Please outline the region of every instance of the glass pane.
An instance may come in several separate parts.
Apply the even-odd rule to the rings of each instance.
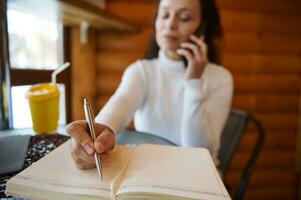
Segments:
[[[59,37],[61,37],[60,31],[62,26],[56,22],[52,21],[30,14],[22,12],[15,10],[9,9],[7,13],[8,21],[9,43],[10,60],[12,68],[16,68],[45,69],[53,69],[57,68],[60,62],[59,49],[61,48],[59,45]]]
[[[25,95],[27,91],[30,87],[32,85],[26,85],[24,86],[14,86],[13,85],[11,94],[12,96],[12,103],[13,123],[13,128],[25,128],[32,127],[32,124],[30,111],[28,102],[26,98],[25,99]],[[65,87],[63,84],[59,84],[60,93],[59,112],[59,124],[61,125],[65,125],[66,123],[66,119],[65,98]]]

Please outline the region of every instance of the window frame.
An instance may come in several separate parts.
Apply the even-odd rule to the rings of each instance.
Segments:
[[[1,107],[0,109],[1,113],[0,122],[0,129],[8,129],[12,128],[12,117],[11,96],[11,87],[10,83],[9,66],[9,58],[8,41],[7,20],[7,4],[6,0],[2,1],[0,1],[0,77],[0,103]]]
[[[13,68],[9,63],[9,69],[8,69],[10,76],[5,78],[10,79],[10,91],[13,86],[28,85],[45,82],[51,82],[51,73],[55,70],[33,69],[27,69]],[[65,98],[66,106],[65,104],[66,112],[66,123],[70,122],[71,116],[71,70],[72,69],[68,68],[57,77],[57,83],[61,83],[65,85]],[[59,41],[59,57],[61,61],[65,62],[70,61],[71,56],[70,49],[70,28],[63,25],[62,29],[59,34],[62,41]],[[1,28],[3,23],[7,23],[7,0],[3,0],[4,4],[0,4],[0,9],[6,12],[6,19],[0,22]],[[9,36],[8,31],[6,28],[7,40],[7,46],[6,50],[8,53],[8,64],[10,59],[9,50]],[[13,115],[10,112],[9,115]],[[11,105],[11,102],[8,103]]]

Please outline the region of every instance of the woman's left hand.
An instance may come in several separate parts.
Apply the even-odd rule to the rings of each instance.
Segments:
[[[203,73],[204,69],[208,62],[207,49],[208,49],[207,45],[204,41],[204,36],[198,38],[194,35],[190,35],[192,36],[190,38],[192,42],[184,42],[181,44],[181,48],[177,50],[178,54],[183,56],[187,59],[188,63],[187,70],[186,68],[185,78],[186,80],[191,79],[199,79]]]

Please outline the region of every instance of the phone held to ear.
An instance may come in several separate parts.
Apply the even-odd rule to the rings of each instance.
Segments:
[[[199,27],[194,34],[195,36],[199,37],[205,34],[206,26],[207,26],[207,22],[205,21],[204,21],[202,26]],[[188,64],[188,62],[186,58],[185,57],[185,56],[182,57],[184,64],[185,68],[187,68]],[[196,43],[190,40],[188,41],[194,44]]]

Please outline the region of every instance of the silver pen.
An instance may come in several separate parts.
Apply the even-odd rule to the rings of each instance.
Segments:
[[[93,111],[91,105],[87,100],[88,99],[84,98],[84,107],[85,117],[89,127],[91,138],[92,136],[93,141],[97,140],[96,139],[95,128],[94,116]],[[94,156],[98,173],[102,181],[102,168],[100,155],[96,152],[95,152]]]

